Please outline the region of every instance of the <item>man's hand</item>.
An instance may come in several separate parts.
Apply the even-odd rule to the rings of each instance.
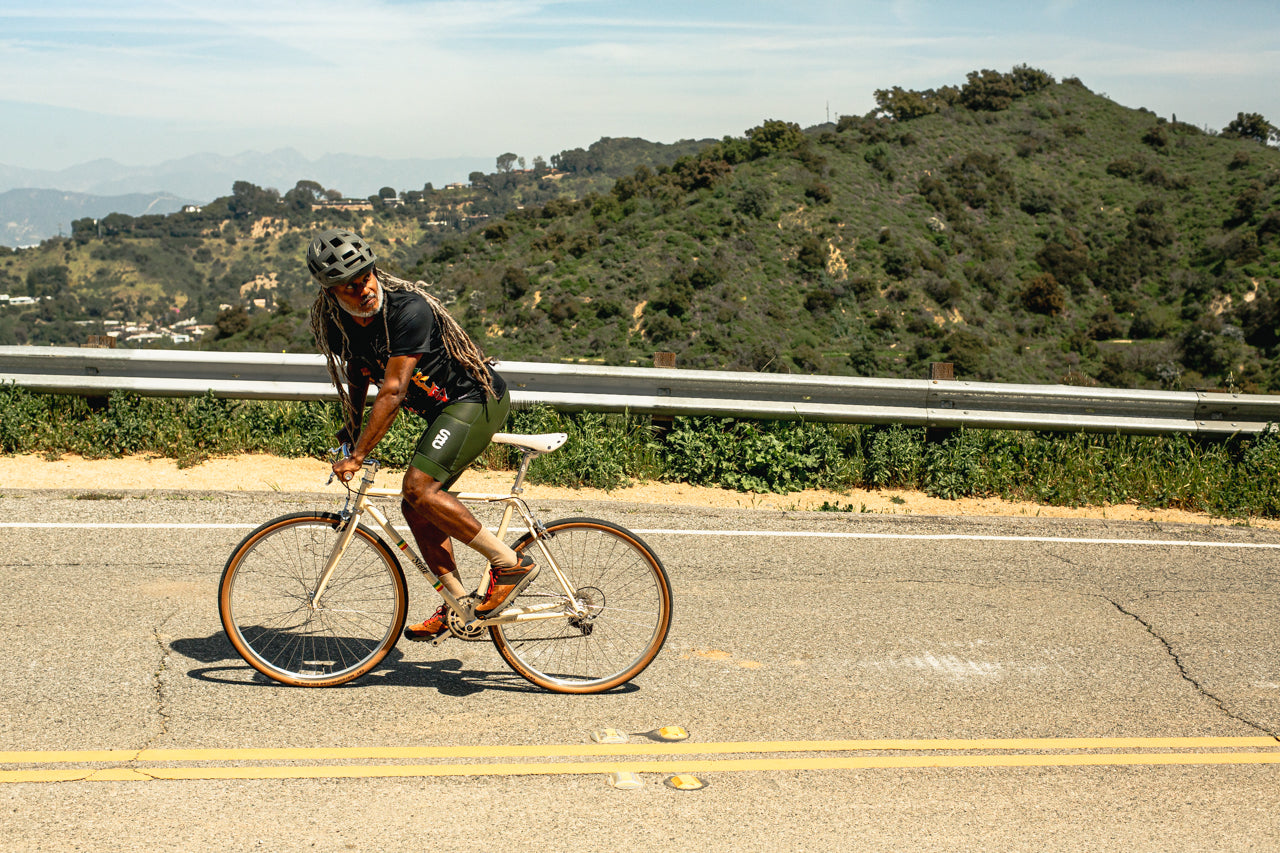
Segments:
[[[351,457],[347,457],[334,462],[332,469],[335,475],[343,483],[349,482],[362,467],[362,462]]]

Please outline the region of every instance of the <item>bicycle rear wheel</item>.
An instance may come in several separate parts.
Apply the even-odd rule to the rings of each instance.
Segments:
[[[547,536],[541,540],[573,587],[587,614],[583,617],[547,619],[490,626],[490,634],[500,654],[518,674],[542,688],[561,693],[598,693],[627,682],[644,670],[659,653],[669,630],[672,607],[670,584],[661,562],[647,545],[627,529],[598,519],[572,518],[546,524]],[[540,566],[539,576],[513,602],[516,607],[568,601],[565,593],[533,538],[527,534],[513,546],[517,552],[528,552]]]
[[[317,607],[311,599],[328,559],[338,540],[342,519],[338,514],[313,512],[283,516],[258,527],[239,544],[228,559],[219,585],[219,610],[223,626],[234,648],[254,669],[279,682],[295,686],[331,686],[347,682],[372,670],[387,654],[399,638],[407,613],[407,586],[401,567],[389,546],[370,529],[358,526]]]

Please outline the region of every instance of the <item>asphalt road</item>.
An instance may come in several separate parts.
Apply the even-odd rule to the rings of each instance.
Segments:
[[[489,643],[400,644],[380,669],[359,682],[328,690],[288,689],[263,680],[235,656],[219,625],[214,591],[226,556],[250,527],[281,513],[333,505],[323,496],[175,493],[70,499],[67,494],[10,492],[0,498],[0,674],[0,850],[381,850],[532,845],[548,850],[656,849],[747,850],[1242,850],[1280,847],[1275,795],[1280,763],[1280,533],[1256,529],[1028,519],[949,519],[551,502],[534,506],[544,519],[583,514],[604,517],[640,532],[665,561],[675,592],[675,620],[663,654],[633,684],[605,696],[569,697],[543,693],[509,672]],[[411,618],[433,607],[427,583],[411,576]],[[640,736],[663,726],[683,726],[690,739],[672,746]],[[626,747],[600,747],[591,737],[606,728],[630,735]],[[637,770],[640,789],[612,788],[611,770]],[[663,784],[673,774],[696,776],[708,786],[687,792]]]

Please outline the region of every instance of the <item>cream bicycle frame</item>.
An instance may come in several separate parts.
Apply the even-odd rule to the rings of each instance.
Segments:
[[[474,594],[460,600],[448,591],[419,555],[394,528],[387,517],[370,499],[375,498],[402,498],[401,490],[372,487],[379,464],[376,460],[366,460],[352,510],[343,512],[344,518],[341,534],[327,561],[310,603],[313,610],[318,607],[334,570],[341,560],[361,519],[366,515],[372,518],[390,541],[404,553],[462,620],[467,630],[508,623],[587,616],[574,588],[543,541],[544,530],[520,494],[523,480],[532,459],[559,446],[563,438],[550,449],[538,450],[518,442],[530,436],[498,434],[493,437],[495,443],[514,444],[522,449],[522,458],[512,488],[507,494],[455,493],[455,497],[464,503],[479,504],[506,504],[496,535],[501,540],[505,540],[512,517],[518,513],[526,531],[532,537],[539,550],[544,568],[550,568],[565,596],[565,600],[503,609],[500,613],[485,619],[476,619],[475,606],[482,594],[483,576]]]

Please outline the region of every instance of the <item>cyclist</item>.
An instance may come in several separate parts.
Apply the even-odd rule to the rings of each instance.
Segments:
[[[426,425],[403,481],[401,508],[426,561],[441,584],[460,600],[468,593],[459,580],[451,539],[459,539],[486,557],[490,565],[484,596],[476,607],[476,616],[491,615],[535,578],[538,568],[527,554],[518,555],[485,527],[447,490],[480,454],[507,418],[511,397],[501,376],[492,369],[493,364],[421,282],[408,282],[378,269],[373,249],[359,235],[344,229],[328,229],[315,237],[307,250],[307,266],[321,290],[311,309],[311,328],[343,405],[346,426],[340,439],[352,445],[351,455],[332,464],[340,481],[348,482],[387,432],[402,408],[425,419]],[[428,640],[447,630],[447,605],[442,605],[429,618],[404,630],[408,640]],[[366,422],[361,429],[370,383],[379,386]]]

